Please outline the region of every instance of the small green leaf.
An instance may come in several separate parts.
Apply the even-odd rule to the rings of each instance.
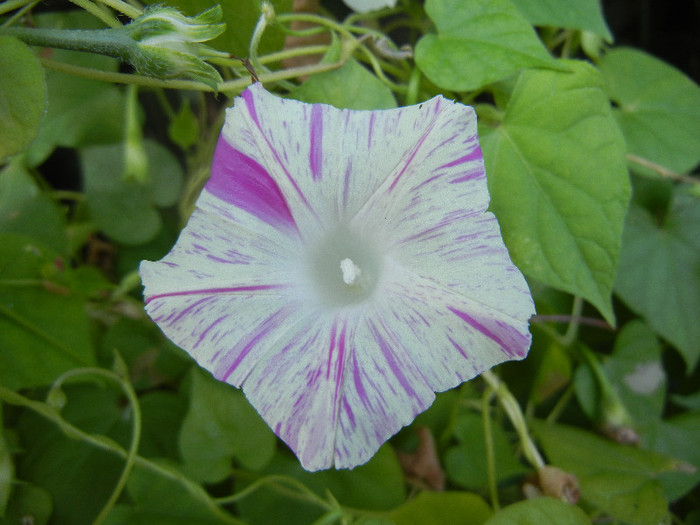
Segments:
[[[184,174],[182,166],[173,154],[167,149],[155,141],[146,140],[144,145],[148,156],[149,161],[151,182],[150,190],[152,193],[152,203],[159,207],[165,207],[172,206],[178,203],[182,191],[184,179]]]
[[[190,98],[183,98],[181,106],[177,114],[172,119],[168,131],[170,139],[183,149],[187,149],[196,144],[200,136],[200,130],[199,123],[194,113],[191,108]]]
[[[11,389],[17,389],[44,385],[51,382],[60,374],[74,367],[94,365],[95,359],[90,334],[89,322],[85,307],[85,297],[76,291],[72,283],[73,273],[53,250],[42,246],[28,238],[13,234],[0,234],[0,321],[0,383]]]
[[[697,436],[700,425],[700,411],[696,411],[677,415],[660,422],[645,436],[643,441],[644,445],[660,453],[675,457],[686,462],[687,466],[680,472],[664,472],[660,474],[659,478],[670,501],[676,501],[695,488],[700,481],[700,449],[697,445],[697,440],[690,436]]]
[[[22,412],[18,425],[22,453],[21,462],[17,463],[17,478],[35,484],[49,491],[54,507],[51,523],[92,523],[112,492],[124,465],[124,459],[78,440],[67,437],[56,424],[29,410]],[[118,388],[84,384],[65,385],[68,402],[61,414],[67,421],[88,433],[113,439],[125,447],[128,443],[131,431],[130,410],[124,406],[122,397]]]
[[[159,466],[164,470],[169,471],[170,476],[164,476],[137,465],[131,472],[127,485],[129,495],[135,504],[132,506],[120,505],[109,516],[105,525],[147,525],[151,524],[166,525],[219,525],[229,523],[236,523],[233,519],[227,520],[227,512],[212,503],[210,498],[203,489],[194,493],[178,479],[185,479],[184,475],[171,465],[160,461]]]
[[[156,236],[162,224],[160,214],[151,206],[151,198],[145,190],[145,185],[132,180],[124,180],[123,173],[124,147],[120,143],[109,146],[97,146],[86,148],[81,152],[85,193],[90,212],[99,229],[114,240],[126,244],[141,244],[147,242]]]
[[[420,493],[412,499],[388,513],[387,517],[396,525],[442,525],[446,524],[455,525],[481,525],[488,522],[489,518],[493,514],[490,508],[480,496],[466,492],[433,492],[425,491]]]
[[[579,507],[564,502],[558,499],[549,497],[542,497],[523,501],[507,506],[496,513],[484,525],[587,525],[591,523],[590,519]]]
[[[277,440],[272,432],[246,400],[241,391],[216,380],[198,367],[194,367],[189,376],[190,405],[183,422],[179,440],[179,444],[185,470],[189,476],[196,480],[211,483],[220,481],[230,474],[234,458],[248,469],[258,470],[264,467],[272,458]]]
[[[3,517],[2,524],[21,524],[25,522],[29,522],[33,525],[47,525],[52,514],[53,510],[52,498],[46,490],[38,486],[25,482],[17,484],[13,489],[12,498],[9,502],[6,513]]]
[[[678,470],[680,465],[677,460],[649,451],[608,441],[582,430],[569,426],[533,422],[532,427],[551,463],[575,475],[579,480],[582,499],[618,520],[641,525],[658,525],[668,513],[668,504],[662,487],[657,478],[663,472]]]
[[[328,500],[328,493],[343,506],[371,510],[386,511],[403,503],[405,499],[404,476],[395,453],[389,445],[384,445],[369,462],[352,470],[329,470],[310,473],[302,469],[297,458],[290,454],[278,452],[271,463],[258,474],[263,477],[267,475],[283,476],[299,482],[325,500]],[[273,485],[290,490],[279,491],[266,485],[240,501],[238,507],[243,518],[249,523],[256,525],[266,525],[272,523],[283,523],[287,525],[307,525],[325,515],[319,506],[308,501],[308,495],[298,497],[299,489],[289,483],[279,482],[276,478]],[[239,489],[246,488],[242,483]],[[289,496],[290,492],[298,496]]]
[[[605,79],[610,97],[617,106],[613,112],[626,138],[628,151],[679,173],[689,171],[700,162],[700,87],[684,74],[668,64],[641,51],[628,48],[616,48],[605,55],[598,65]]]
[[[619,333],[616,339],[613,354],[605,362],[603,368],[613,384],[617,386],[621,400],[628,410],[634,421],[641,425],[652,422],[661,417],[665,405],[666,389],[666,375],[662,367],[661,354],[661,345],[651,329],[639,320],[626,324]]]
[[[530,395],[530,399],[537,404],[541,403],[568,384],[571,380],[572,372],[571,357],[570,352],[556,341],[550,339],[545,347],[533,354],[532,350],[535,350],[535,346],[531,349],[528,361],[534,357],[534,363],[529,363],[534,369],[534,380],[530,379],[531,386]]]
[[[0,232],[21,234],[30,237],[62,254],[66,254],[67,250],[66,222],[65,218],[54,201],[47,195],[40,191],[39,187],[24,167],[19,162],[12,162],[0,174]]]
[[[501,79],[523,68],[538,67],[564,69],[547,52],[530,24],[509,0],[426,0],[425,10],[436,26],[437,34],[424,35],[416,46],[415,55],[416,63],[431,81],[445,89],[461,91],[473,90]]]
[[[582,62],[568,61],[569,73],[532,69],[521,74],[507,104],[502,122],[494,127],[482,125],[480,131],[492,201],[491,208],[500,222],[506,244],[516,265],[529,276],[547,285],[584,297],[599,309],[609,323],[614,324],[611,293],[617,269],[624,218],[630,195],[630,186],[626,166],[624,141],[611,114],[608,100],[602,89],[602,79],[594,68]]]
[[[450,479],[459,485],[467,489],[478,490],[488,485],[488,470],[486,458],[486,451],[485,438],[482,419],[480,415],[469,413],[460,416],[455,422],[454,435],[460,444],[447,450],[445,457],[445,468]],[[495,467],[497,479],[501,481],[512,476],[525,473],[525,469],[517,460],[503,428],[495,422],[492,422],[491,429],[496,463]]]
[[[644,434],[646,428],[658,422],[662,414],[666,395],[666,375],[663,369],[661,359],[661,347],[653,331],[641,321],[635,320],[625,325],[618,334],[612,355],[604,359],[601,369],[614,393],[615,399],[623,405],[623,411],[636,433]],[[575,379],[575,390],[579,403],[588,416],[602,424],[606,423],[600,386],[590,366],[584,365],[577,369]]]
[[[186,413],[186,401],[179,395],[165,391],[154,391],[141,396],[139,400],[141,408],[143,424],[141,441],[139,447],[139,454],[148,457],[168,458],[174,460],[179,460],[178,436],[182,422]]]
[[[123,91],[113,84],[54,71],[46,70],[46,85],[48,101],[47,111],[38,136],[27,151],[26,157],[29,165],[36,166],[42,163],[57,146],[75,147],[116,142],[123,138],[124,111],[124,98]],[[34,19],[38,27],[53,28],[66,28],[79,27],[84,29],[101,28],[101,22],[92,15],[81,9],[77,10],[38,14]],[[103,71],[116,72],[120,66],[118,60],[100,55],[53,49],[51,55],[52,60]]]
[[[0,161],[1,161],[24,150],[37,135],[46,107],[46,89],[43,69],[39,61],[27,46],[15,38],[0,35]]]
[[[322,103],[329,104],[342,109],[387,109],[396,107],[396,102],[390,89],[371,73],[354,59],[350,59],[339,69],[315,75],[289,93],[289,97],[308,103]]]
[[[700,391],[695,391],[697,392],[687,395],[678,395],[678,394],[671,396],[673,403],[677,405],[685,408],[689,410],[700,411]]]
[[[122,317],[112,324],[105,333],[98,348],[100,360],[106,367],[112,362],[115,350],[121,355],[128,366],[130,371],[130,380],[136,389],[148,389],[165,382],[170,382],[183,376],[189,369],[193,362],[184,351],[176,347],[164,337],[154,324],[134,320],[126,317]]]
[[[649,212],[636,205],[630,207],[625,228],[619,273],[614,290],[632,310],[642,315],[653,329],[677,348],[685,360],[689,371],[694,368],[700,357],[700,324],[697,319],[700,308],[700,235],[700,200],[683,193],[683,189],[677,189],[671,207],[661,226]]]
[[[161,216],[153,206],[169,206],[177,202],[182,188],[183,174],[181,166],[169,151],[155,142],[146,140],[144,146],[148,156],[149,172],[149,183],[142,183],[124,178],[124,149],[122,144],[89,147],[82,150],[81,155],[87,202],[94,220],[103,232],[119,242],[131,245],[146,243],[157,235],[162,225]]]
[[[533,25],[561,28],[577,29],[590,32],[605,38],[608,42],[612,42],[613,38],[603,16],[599,0],[569,0],[565,2],[558,0],[539,0],[535,2],[528,0],[511,0]]]

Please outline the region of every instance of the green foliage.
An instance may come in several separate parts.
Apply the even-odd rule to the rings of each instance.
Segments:
[[[610,323],[615,324],[610,298],[619,258],[622,229],[630,191],[624,158],[624,141],[612,117],[599,72],[587,64],[571,61],[566,63],[569,72],[530,70],[521,74],[515,83],[500,121],[482,124],[481,134],[492,199],[491,207],[498,218],[514,262],[529,276],[551,286],[582,296],[596,306]]]
[[[664,62],[637,50],[626,48],[617,48],[606,54],[599,65],[606,82],[610,98],[616,106],[614,113],[627,141],[628,151],[680,173],[690,170],[700,162],[700,143],[696,139],[700,134],[700,88],[684,74]]]
[[[582,525],[590,523],[588,516],[579,508],[556,499],[547,497],[524,501],[510,505],[487,521],[485,525]]]
[[[700,326],[697,322],[697,313],[700,309],[700,281],[697,276],[700,265],[700,237],[697,232],[700,227],[700,202],[682,190],[676,190],[668,212],[660,223],[649,211],[635,204],[631,206],[626,222],[619,275],[616,284],[616,292],[631,308],[645,317],[647,321],[658,333],[676,346],[683,356],[690,370],[695,367],[700,357]]]
[[[612,35],[603,17],[598,0],[571,0],[565,3],[557,0],[541,0],[537,2],[526,0],[511,0],[525,16],[530,23],[536,26],[560,27],[588,31],[604,38],[609,42],[613,41]]]
[[[451,480],[461,487],[472,490],[478,490],[488,484],[488,470],[486,450],[486,440],[481,415],[468,413],[456,418],[453,429],[454,436],[458,444],[449,448],[445,454],[445,466],[447,474]],[[514,451],[506,433],[502,426],[494,424],[491,430],[490,440],[494,448],[495,458],[495,466],[499,482],[515,476],[522,475],[527,471],[516,458]]]
[[[19,161],[7,165],[0,175],[0,231],[4,233],[15,233],[25,235],[42,243],[63,255],[67,255],[68,243],[65,218],[56,202],[41,190],[26,168]]]
[[[38,133],[46,105],[46,96],[43,70],[38,60],[26,45],[11,37],[0,36],[0,161],[25,149]]]
[[[426,11],[437,27],[437,34],[426,34],[419,42],[416,48],[416,61],[421,70],[437,85],[446,89],[463,91],[476,89],[503,78],[520,69],[531,67],[562,68],[548,54],[529,23],[509,0],[427,0]]]
[[[466,492],[445,492],[441,493],[427,492],[422,492],[415,498],[403,504],[386,515],[396,525],[441,525],[447,523],[455,525],[481,525],[487,522],[492,513],[490,508],[483,499],[474,494]]]
[[[247,402],[240,391],[215,380],[207,373],[198,368],[193,368],[189,377],[189,394],[190,404],[182,425],[179,443],[185,471],[195,480],[211,483],[220,481],[230,474],[232,461],[235,457],[246,469],[259,470],[269,463],[274,453],[275,439],[271,431]]]
[[[0,516],[3,516],[6,512],[11,490],[11,484],[14,477],[14,467],[10,451],[0,426]],[[0,417],[2,414],[0,411]]]
[[[351,59],[338,70],[318,74],[294,89],[290,94],[292,98],[310,103],[323,103],[330,104],[342,109],[387,109],[396,107],[396,102],[390,89],[355,60]]]
[[[307,524],[319,519],[324,515],[317,502],[329,494],[341,504],[370,511],[384,511],[400,505],[406,499],[401,469],[395,454],[388,446],[383,446],[367,464],[357,467],[351,471],[343,470],[333,470],[310,473],[303,470],[294,456],[278,452],[271,463],[261,472],[258,482],[269,479],[267,484],[238,503],[241,514],[249,523],[262,525],[270,522],[297,525]],[[306,486],[306,491],[300,492],[298,486]],[[251,486],[248,482],[244,482],[242,488]]]
[[[622,522],[653,525],[660,523],[666,515],[668,503],[662,486],[657,478],[661,473],[681,469],[677,460],[649,451],[610,442],[582,430],[562,425],[550,425],[539,423],[533,427],[552,463],[576,475],[580,484],[582,499]]]
[[[0,523],[50,524],[248,524],[478,525],[615,522],[637,525],[694,522],[700,480],[698,363],[700,359],[700,88],[684,72],[638,49],[616,47],[597,0],[404,0],[386,17],[381,11],[341,20],[330,14],[345,12],[340,0],[323,1],[326,10],[311,16],[292,13],[292,0],[273,1],[275,15],[256,0],[221,3],[226,31],[207,44],[218,50],[203,67],[214,73],[210,85],[145,77],[107,56],[26,44],[2,32],[23,25],[53,30],[116,27],[141,14],[136,7],[117,1],[84,4],[91,8],[38,13],[30,0],[0,3],[0,422]],[[144,313],[137,271],[140,259],[160,259],[174,243],[208,174],[225,109],[250,81],[251,70],[231,55],[250,58],[249,66],[269,90],[281,96],[353,109],[381,109],[418,103],[438,94],[476,107],[492,204],[512,258],[527,276],[540,315],[532,319],[533,345],[527,360],[502,366],[498,372],[439,395],[431,408],[379,450],[369,462],[352,470],[307,473],[235,388],[215,380],[162,334]],[[578,479],[564,492],[541,481],[542,462]],[[211,0],[172,0],[165,3],[191,17],[214,6]],[[324,55],[321,63],[306,62],[301,76],[291,61]],[[299,49],[284,41],[291,34],[309,39]],[[549,496],[523,500],[523,488]],[[579,489],[579,502],[563,502]]]
[[[250,39],[261,12],[261,2],[257,0],[237,0],[233,2],[220,2],[223,12],[223,21],[228,28],[225,32],[211,42],[212,47],[224,50],[240,57],[248,56]],[[186,15],[193,16],[217,4],[212,0],[172,0],[167,5],[181,9]],[[284,40],[284,33],[273,30],[260,49],[261,52],[271,52],[281,48]],[[277,13],[291,12],[292,0],[271,0],[270,2]],[[160,0],[147,0],[145,4],[161,4]]]
[[[111,84],[90,79],[47,70],[45,75],[48,103],[45,116],[38,136],[26,154],[30,166],[40,165],[51,153],[58,146],[71,148],[119,141],[122,137],[124,98],[123,91]],[[92,68],[112,72],[117,71],[119,64],[117,60],[103,56],[60,50],[52,50],[52,59],[76,66]],[[75,27],[94,28],[99,26],[99,22],[85,12],[79,11],[44,14],[37,16],[37,26],[48,28]]]
[[[87,366],[95,363],[94,349],[90,337],[90,323],[84,307],[86,296],[81,274],[66,267],[59,254],[27,237],[3,232],[0,236],[0,267],[3,271],[0,282],[0,384],[13,389],[32,387],[48,384],[60,374],[74,367]]]
[[[122,467],[122,460],[103,451],[65,436],[60,428],[38,415],[28,411],[23,413],[18,425],[18,429],[25,451],[17,469],[18,478],[35,484],[48,491],[53,505],[52,519],[62,523],[90,523],[94,519],[112,491]],[[116,390],[98,386],[78,385],[66,388],[67,403],[63,411],[64,418],[86,432],[105,435],[124,443],[128,435],[128,422],[125,418],[125,409]],[[90,494],[90,498],[84,498],[83,494]]]
[[[661,347],[658,340],[650,328],[640,321],[632,321],[621,329],[616,339],[612,355],[607,358],[601,367],[619,397],[637,430],[643,433],[645,427],[658,421],[662,415],[666,393],[666,379],[661,360]],[[579,402],[586,413],[593,419],[604,417],[598,413],[600,405],[600,391],[590,367],[584,365],[578,368],[575,386]]]

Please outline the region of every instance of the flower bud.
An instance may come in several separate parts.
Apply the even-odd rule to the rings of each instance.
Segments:
[[[221,7],[217,5],[194,17],[187,17],[174,8],[163,6],[156,6],[148,9],[141,15],[123,28],[126,35],[137,42],[137,46],[131,51],[128,60],[140,73],[160,78],[169,78],[184,77],[200,81],[214,88],[222,80],[218,71],[204,60],[214,57],[224,57],[228,55],[201,44],[218,36],[226,30],[226,24],[221,22],[222,12]]]

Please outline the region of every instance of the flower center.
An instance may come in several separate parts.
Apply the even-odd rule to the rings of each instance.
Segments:
[[[329,306],[345,306],[362,302],[371,297],[376,287],[381,270],[382,264],[380,253],[372,243],[352,232],[346,226],[341,226],[329,233],[311,248],[308,254],[308,275],[312,283],[312,287],[317,293],[322,302]]]
[[[360,268],[356,266],[354,262],[348,258],[344,258],[340,263],[340,267],[342,272],[342,276],[344,283],[350,286],[354,284],[361,273]]]

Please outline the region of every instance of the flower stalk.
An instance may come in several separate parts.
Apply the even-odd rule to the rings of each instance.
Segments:
[[[505,383],[489,370],[482,373],[482,377],[493,391],[509,418],[519,437],[525,458],[534,468],[539,469],[546,465],[543,459],[529,434],[525,420],[521,409],[517,401],[513,395],[508,389]]]

